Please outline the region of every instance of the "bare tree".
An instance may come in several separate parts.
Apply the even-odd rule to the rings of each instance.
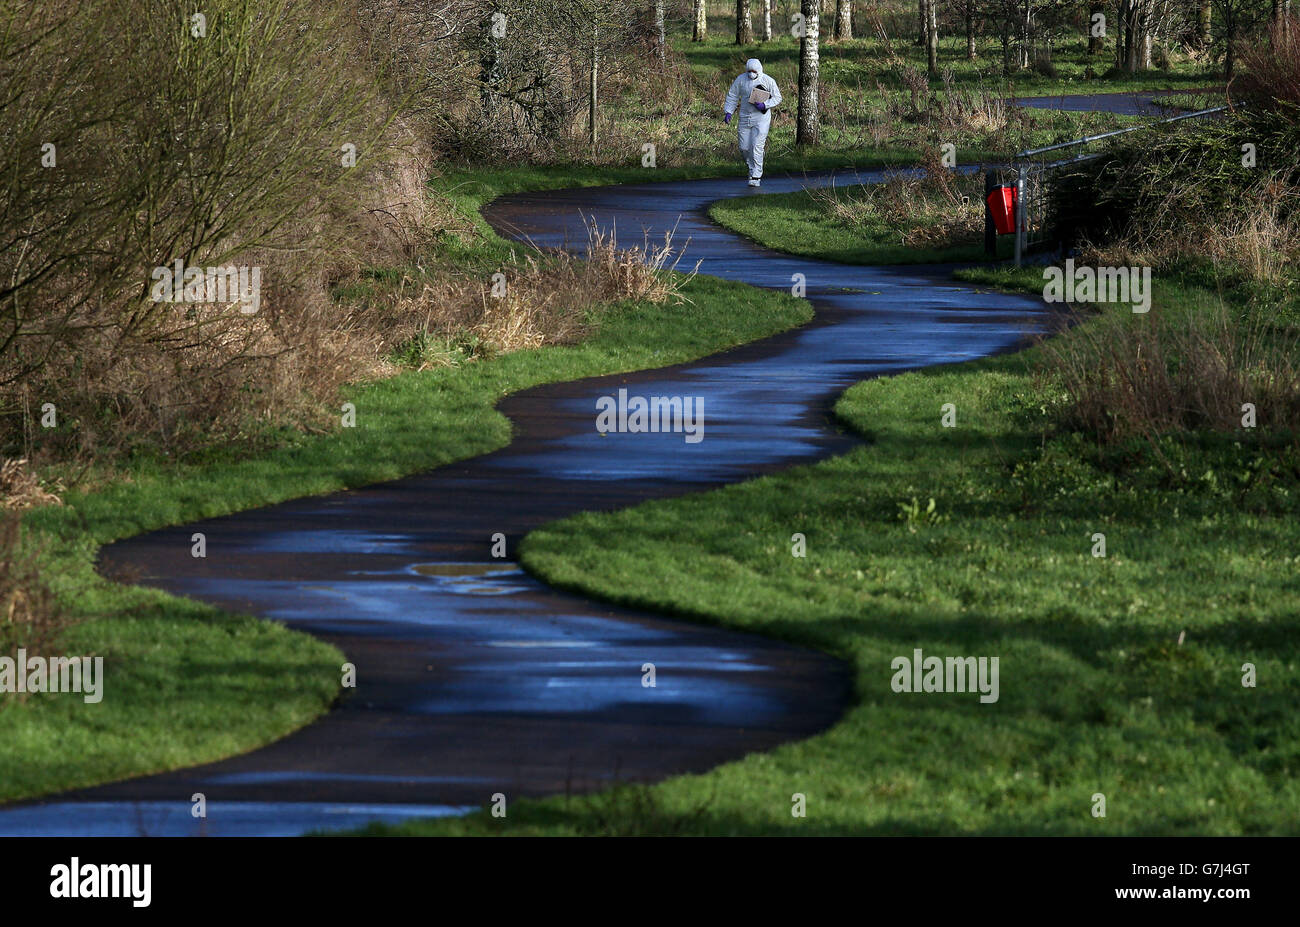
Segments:
[[[796,136],[796,145],[818,145],[820,138],[819,107],[819,29],[820,7],[819,0],[801,0],[800,11],[804,20],[803,27],[804,31],[800,44],[800,60],[798,80],[798,106]]]
[[[1222,46],[1225,78],[1230,81],[1235,74],[1236,46],[1244,34],[1261,24],[1265,14],[1260,0],[1212,0],[1215,14],[1212,32],[1217,44]]]

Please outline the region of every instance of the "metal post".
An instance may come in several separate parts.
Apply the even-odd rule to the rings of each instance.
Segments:
[[[985,220],[984,237],[984,247],[986,255],[990,257],[996,257],[997,236],[991,208],[989,204],[989,198],[998,185],[994,170],[986,170],[984,180],[984,200],[985,204],[984,215]]]
[[[1021,266],[1022,255],[1024,248],[1024,199],[1026,186],[1023,168],[1017,168],[1015,188],[1016,192],[1016,198],[1014,210],[1016,227],[1015,234],[1014,262],[1017,267]]]

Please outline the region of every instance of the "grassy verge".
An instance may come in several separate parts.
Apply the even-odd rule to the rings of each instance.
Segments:
[[[110,584],[92,570],[99,544],[150,529],[396,477],[491,450],[509,442],[510,423],[492,407],[506,393],[547,382],[676,363],[783,330],[811,316],[806,302],[708,278],[696,278],[684,287],[687,304],[621,304],[594,314],[591,337],[576,345],[522,351],[457,366],[409,373],[348,390],[345,398],[356,405],[356,427],[321,436],[286,431],[255,455],[234,447],[184,462],[144,455],[125,464],[114,483],[66,497],[66,505],[27,512],[28,544],[40,549],[41,572],[49,578],[58,604],[76,624],[59,646],[65,653],[105,656],[104,699],[91,706],[72,696],[32,696],[0,707],[0,800],[9,800],[202,762],[254,748],[290,732],[324,711],[337,693],[341,656],[335,649],[271,623],[230,615],[152,590]],[[442,246],[471,264],[496,261],[507,243],[490,236],[450,238]],[[497,191],[491,178],[461,195],[468,219],[483,227],[476,208]],[[518,173],[500,185],[527,182]]]
[[[955,244],[936,243],[925,247],[903,242],[905,237],[938,228],[938,216],[912,211],[901,213],[861,208],[864,187],[857,185],[829,191],[805,190],[792,193],[722,200],[709,205],[709,215],[718,223],[768,247],[781,252],[854,264],[959,263],[1006,259],[1012,255],[1014,244],[1012,236],[999,236],[996,258],[986,257],[982,241],[970,241],[968,234]],[[826,208],[830,199],[855,211],[851,222]],[[977,207],[959,207],[966,213]],[[943,233],[936,230],[935,237],[943,239]]]
[[[615,513],[579,515],[531,534],[521,549],[525,564],[547,581],[614,601],[783,638],[833,652],[856,669],[856,704],[828,733],[698,775],[589,797],[513,803],[508,820],[480,813],[455,821],[416,822],[392,830],[403,833],[1240,834],[1300,832],[1300,719],[1289,708],[1300,694],[1300,625],[1294,609],[1300,524],[1294,483],[1243,480],[1241,444],[1234,435],[1183,447],[1172,475],[1150,450],[1134,444],[1102,453],[1076,436],[1051,431],[1050,406],[1061,400],[1034,375],[1036,351],[857,384],[837,404],[838,415],[872,442],[840,458],[707,493]],[[1000,697],[990,705],[971,694],[914,694],[893,692],[891,661],[919,647],[925,655],[999,657]],[[1201,289],[1167,281],[1156,290],[1155,311],[1207,312],[1214,297]],[[957,404],[957,427],[941,427],[940,405]],[[807,795],[807,818],[791,817],[791,795]],[[791,556],[794,533],[807,535],[807,558]],[[1258,686],[1242,686],[1246,663],[1254,665]],[[1106,797],[1106,816],[1093,816],[1097,792]],[[1105,556],[1095,556],[1098,534],[1105,534]]]

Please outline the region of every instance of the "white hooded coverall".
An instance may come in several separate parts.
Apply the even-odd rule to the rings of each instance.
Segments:
[[[734,80],[727,94],[724,105],[724,112],[736,114],[740,150],[747,163],[750,178],[762,178],[766,142],[771,120],[771,112],[782,100],[780,91],[775,81],[763,72],[760,60],[751,58],[746,62],[746,71]],[[759,112],[754,105],[748,102],[751,92],[756,86],[761,87],[772,95],[766,102],[766,112]],[[750,79],[749,71],[757,72],[757,78]]]

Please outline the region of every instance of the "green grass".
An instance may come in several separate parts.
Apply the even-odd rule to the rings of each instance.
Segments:
[[[1115,59],[1113,38],[1101,54],[1088,55],[1086,38],[1064,37],[1053,45],[1053,60],[1057,73],[1055,77],[1043,75],[1032,70],[1014,71],[1009,77],[1003,74],[1000,41],[996,33],[977,37],[975,61],[967,60],[964,32],[940,36],[938,59],[940,73],[950,68],[956,86],[1012,84],[1019,96],[1202,88],[1212,86],[1223,79],[1217,72],[1201,69],[1185,57],[1176,56],[1167,70],[1155,69],[1135,74],[1109,73]],[[773,42],[739,46],[735,45],[734,3],[724,15],[710,16],[708,41],[693,44],[689,32],[680,32],[674,46],[684,53],[692,69],[702,75],[720,69],[739,73],[747,57],[756,56],[762,60],[765,70],[797,68],[799,50],[797,40],[790,36],[786,19],[773,12]],[[821,79],[830,85],[862,85],[873,89],[877,80],[889,87],[898,83],[898,66],[887,54],[884,43],[870,32],[868,24],[858,16],[858,37],[845,43],[831,40],[827,19],[823,16],[820,49]],[[891,34],[891,49],[903,62],[926,72],[926,50],[915,44],[915,10],[909,10],[907,31]],[[942,87],[941,78],[930,78],[931,88]],[[1086,77],[1090,66],[1097,77]]]
[[[523,564],[547,582],[614,602],[779,638],[836,654],[856,671],[855,701],[843,720],[828,733],[698,775],[576,798],[513,802],[508,820],[487,816],[370,827],[366,833],[463,834],[1247,834],[1300,832],[1300,721],[1288,707],[1300,694],[1300,619],[1295,610],[1300,543],[1300,465],[1286,441],[1242,435],[1173,437],[1157,450],[1138,442],[1104,450],[1055,426],[1061,392],[1040,378],[1035,351],[857,384],[836,405],[836,414],[869,442],[843,457],[706,493],[610,513],[584,513],[531,533],[520,546]],[[722,205],[752,225],[728,222],[764,242],[848,261],[879,261],[881,244],[845,237],[802,195],[758,197]],[[981,705],[975,695],[894,693],[891,661],[920,647],[926,655],[999,657],[1001,692],[997,704]],[[1157,277],[1153,312],[1185,318],[1211,311],[1219,295],[1195,273]],[[957,272],[975,285],[1042,293],[1043,267],[987,266]],[[790,817],[792,794],[808,796],[808,818]],[[939,408],[956,404],[957,428],[942,427]],[[807,537],[807,558],[792,556],[794,534]],[[1242,686],[1244,663],[1254,664],[1259,686]],[[1107,797],[1107,817],[1091,814],[1098,791]],[[1097,533],[1105,534],[1106,557],[1093,556]]]
[[[1107,75],[1112,55],[1087,56],[1085,41],[1065,41],[1056,46],[1057,76],[1047,77],[1028,70],[1003,76],[997,37],[979,41],[977,61],[966,60],[964,39],[945,36],[940,47],[940,77],[925,77],[924,51],[912,45],[910,33],[892,40],[893,59],[876,36],[839,43],[824,41],[821,46],[821,141],[817,147],[798,149],[794,143],[799,42],[790,36],[783,19],[775,17],[773,42],[734,45],[734,18],[714,17],[708,41],[695,43],[684,28],[675,33],[671,43],[678,56],[669,75],[631,82],[620,92],[608,92],[600,123],[601,142],[593,153],[576,141],[569,153],[575,161],[639,165],[645,143],[655,144],[659,171],[703,165],[736,168],[735,131],[719,120],[726,89],[750,56],[757,56],[781,87],[786,102],[776,111],[767,148],[770,170],[855,162],[865,152],[891,152],[910,162],[921,149],[948,141],[958,146],[960,162],[1005,159],[1018,150],[1072,139],[1133,122],[1133,118],[1108,114],[1027,110],[993,130],[976,122],[968,129],[942,129],[891,111],[889,103],[907,97],[899,62],[919,70],[926,94],[946,95],[942,72],[951,70],[953,89],[962,92],[986,90],[997,96],[1050,96],[1169,89],[1190,90],[1215,84],[1217,78],[1180,58],[1169,71]],[[1101,76],[1089,80],[1085,75],[1090,66]]]
[[[1171,479],[1136,446],[1101,455],[1076,436],[1046,437],[1052,396],[1035,380],[1035,351],[857,384],[840,399],[835,412],[871,443],[841,457],[695,496],[569,518],[528,535],[520,551],[526,567],[549,582],[604,599],[814,646],[848,660],[856,675],[855,702],[842,721],[825,734],[696,775],[590,797],[513,802],[507,820],[485,815],[372,829],[371,833],[1028,834],[1251,834],[1300,832],[1300,717],[1291,709],[1300,695],[1299,495],[1294,485],[1246,486],[1232,436],[1184,452],[1185,479]],[[972,694],[895,694],[890,660],[919,648],[927,655],[1000,657],[1000,699],[984,705]],[[1166,283],[1157,289],[1156,310],[1199,311],[1211,297],[1201,290]],[[791,818],[791,794],[807,795],[808,817]],[[940,406],[956,403],[957,427],[941,427]],[[1242,664],[1257,667],[1258,688],[1242,687]],[[807,558],[791,556],[794,533],[807,535]],[[1106,795],[1107,817],[1092,817],[1093,794]],[[1094,533],[1106,534],[1106,557],[1093,557]]]
[[[806,301],[700,276],[681,291],[692,302],[676,304],[618,304],[592,316],[593,335],[580,344],[523,351],[451,367],[404,374],[344,391],[356,408],[356,427],[316,436],[285,430],[258,453],[231,446],[185,462],[140,454],[108,485],[66,496],[66,505],[33,510],[24,518],[31,545],[41,549],[41,567],[74,624],[59,652],[105,656],[104,702],[91,706],[72,696],[32,697],[0,706],[0,801],[14,799],[207,761],[248,750],[285,735],[325,711],[338,692],[342,654],[312,638],[268,622],[230,615],[153,590],[109,584],[93,571],[94,555],[100,544],[147,530],[389,479],[493,450],[509,442],[511,425],[493,406],[504,395],[536,384],[678,363],[783,330],[811,317]],[[467,264],[496,262],[509,245],[494,236],[449,238],[442,247]],[[476,207],[495,192],[493,179],[485,176],[475,191],[460,194],[482,230]]]
[[[576,347],[552,348],[399,377],[348,391],[357,408],[357,428],[312,437],[289,431],[259,436],[255,447],[223,448],[183,462],[142,454],[109,486],[69,496],[67,506],[34,511],[24,520],[61,604],[77,622],[60,646],[65,652],[106,657],[105,701],[93,707],[71,697],[8,700],[0,709],[0,801],[198,763],[254,748],[305,724],[325,709],[337,693],[340,653],[308,636],[145,589],[108,584],[91,569],[97,545],[139,531],[394,477],[494,449],[509,440],[509,425],[491,406],[509,391],[549,381],[678,362],[789,327],[808,317],[806,303],[699,278],[687,290],[695,305],[679,307],[624,306],[603,316],[592,339]],[[608,116],[626,150],[613,144],[619,165],[450,171],[433,184],[467,215],[480,235],[443,234],[442,255],[471,269],[495,266],[512,246],[484,232],[477,208],[496,194],[523,189],[710,176],[737,171],[733,130],[716,120],[722,91],[748,55],[760,54],[791,94],[796,45],[787,35],[771,45],[735,48],[716,19],[709,43],[680,42],[690,73],[710,92],[696,94],[685,108],[667,100],[615,102]],[[843,725],[825,738],[647,792],[618,790],[565,808],[553,802],[522,805],[511,827],[585,831],[619,820],[622,828],[681,829],[683,809],[692,808],[689,828],[711,831],[795,829],[783,815],[791,765],[807,772],[805,789],[815,796],[810,822],[840,820],[844,829],[859,829],[858,799],[903,794],[944,828],[943,808],[959,806],[959,796],[926,806],[921,793],[935,787],[904,771],[877,770],[867,795],[849,792],[857,760],[836,738],[857,742],[861,732]],[[772,171],[912,164],[927,138],[899,122],[890,127],[894,137],[865,147],[857,114],[864,103],[883,104],[873,81],[897,88],[897,80],[874,39],[823,47],[823,79],[843,91],[840,103],[828,106],[822,146],[802,151],[793,148],[793,105],[777,119],[768,151]],[[709,586],[696,574],[668,607],[799,637],[853,655],[866,648],[830,632],[813,611],[792,611],[781,626],[752,617],[754,592],[735,616],[710,615]],[[961,139],[963,161],[992,157],[1025,144],[1055,142],[1117,123],[1115,117],[1035,112],[1004,138]],[[1075,50],[1059,51],[1060,80],[1018,75],[1014,87],[1021,95],[1199,85],[1205,78],[1188,70],[1077,85],[1084,66]],[[530,541],[530,563],[578,582],[551,544],[572,526],[558,526]],[[988,47],[981,64],[966,65],[951,40],[944,45],[959,87],[990,83]],[[701,782],[735,784],[734,795],[698,814]],[[659,145],[658,168],[639,168],[643,141]],[[724,579],[744,550],[733,547],[717,565]],[[485,825],[477,819],[443,823],[448,830],[479,830]],[[626,595],[635,600],[655,571],[647,568]],[[677,518],[660,508],[615,518]],[[828,818],[817,804],[828,799],[840,810]],[[901,38],[895,44],[910,59],[920,55]],[[915,377],[871,389],[899,388],[924,379]],[[364,298],[366,283],[342,296]],[[965,707],[948,722],[959,729]],[[598,590],[594,574],[580,577]]]
[[[988,260],[982,243],[964,243],[946,247],[911,247],[900,243],[899,217],[885,217],[874,213],[866,214],[863,222],[849,224],[830,214],[825,203],[826,192],[802,190],[797,192],[721,200],[710,205],[709,214],[716,222],[769,248],[787,253],[853,264],[891,264],[975,262]],[[999,236],[996,260],[1011,257],[1014,245],[1013,236]],[[853,198],[858,186],[839,187],[838,196]],[[909,227],[921,225],[918,221],[908,223]]]

